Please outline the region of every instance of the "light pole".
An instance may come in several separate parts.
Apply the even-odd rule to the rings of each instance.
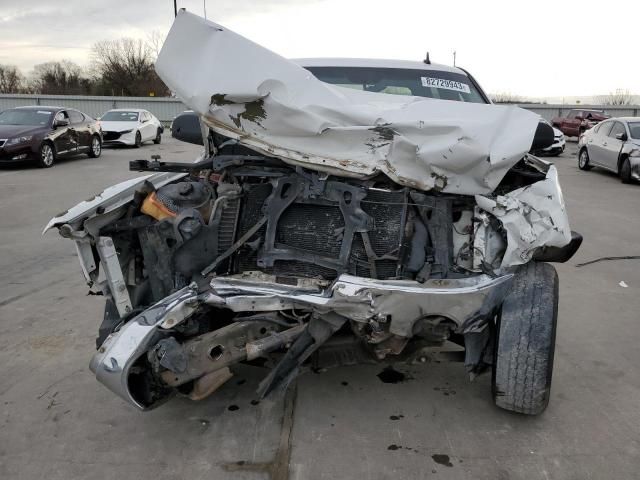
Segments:
[[[177,17],[177,0],[175,0],[173,1],[174,5],[174,17]]]

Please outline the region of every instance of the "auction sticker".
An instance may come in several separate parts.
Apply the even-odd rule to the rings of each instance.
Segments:
[[[421,77],[421,82],[424,87],[431,87],[456,91],[466,93],[470,93],[470,89],[468,85],[464,83],[452,80],[430,77]]]

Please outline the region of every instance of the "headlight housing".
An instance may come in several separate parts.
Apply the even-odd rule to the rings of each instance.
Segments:
[[[24,136],[11,138],[7,140],[5,146],[17,145],[29,142],[30,142],[34,136],[30,135],[28,136]]]
[[[121,134],[127,134],[132,132],[133,130],[134,129],[131,129],[127,130],[119,132]]]
[[[640,157],[640,148],[634,148],[629,152],[629,156],[632,157]]]

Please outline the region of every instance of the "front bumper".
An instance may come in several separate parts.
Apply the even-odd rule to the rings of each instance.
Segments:
[[[566,141],[564,137],[563,137],[559,139],[558,138],[554,139],[554,143],[550,146],[542,150],[546,153],[549,154],[560,153],[564,151],[566,145]]]
[[[103,145],[130,145],[128,146],[135,145],[135,131],[131,131],[127,133],[116,132],[108,131],[103,131]]]
[[[207,292],[199,293],[196,285],[190,285],[162,300],[127,323],[118,331],[108,337],[91,361],[90,368],[100,382],[123,399],[142,410],[153,408],[158,405],[138,397],[131,387],[132,366],[162,338],[164,329],[172,328],[186,319],[201,305],[210,305],[238,312],[265,312],[302,307],[314,309],[318,315],[336,313],[355,322],[367,322],[370,318],[389,323],[389,332],[402,337],[412,337],[415,322],[429,316],[443,316],[455,322],[461,334],[482,330],[493,312],[502,302],[509,290],[513,275],[507,274],[494,278],[483,274],[468,278],[430,280],[424,283],[406,280],[377,280],[342,274],[331,286],[324,289],[301,285],[291,286],[274,283],[268,274],[252,273],[213,278]]]
[[[32,160],[33,160],[37,157],[32,150],[30,145],[19,145],[15,146],[5,147],[0,148],[0,164],[9,164]]]

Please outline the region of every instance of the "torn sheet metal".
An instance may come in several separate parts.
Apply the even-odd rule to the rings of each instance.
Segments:
[[[521,159],[530,148],[539,119],[538,115],[516,107],[478,104],[358,91],[326,84],[298,65],[219,25],[182,10],[175,21],[156,62],[156,70],[164,82],[215,131],[264,154],[281,158],[285,162],[339,175],[363,178],[382,172],[400,184],[419,189],[470,195],[488,193],[494,190],[508,169]]]
[[[377,280],[343,274],[325,291],[301,291],[300,287],[277,284],[273,279],[244,275],[217,277],[211,280],[212,293],[205,298],[205,303],[237,312],[250,311],[276,311],[292,308],[312,308],[322,313],[333,312],[358,322],[366,322],[375,317],[389,323],[389,332],[407,338],[413,336],[414,323],[427,315],[436,316],[441,315],[451,319],[458,327],[459,331],[464,333],[482,328],[490,312],[500,304],[508,292],[513,274],[506,274],[495,278],[482,274],[474,277],[454,279],[432,279],[422,283],[410,280]]]
[[[502,223],[507,235],[507,247],[501,263],[501,267],[520,265],[529,262],[538,248],[543,246],[560,247],[567,245],[571,240],[571,232],[561,189],[558,180],[557,171],[554,166],[549,166],[545,179],[495,198],[480,195],[476,195],[476,201],[479,207],[497,217]]]

